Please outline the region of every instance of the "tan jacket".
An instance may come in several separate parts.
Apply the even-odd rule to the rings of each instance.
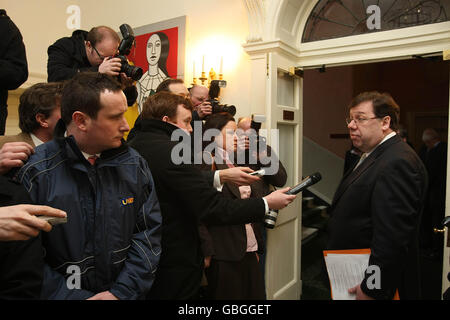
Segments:
[[[30,134],[22,132],[16,135],[0,136],[0,148],[2,148],[5,143],[12,142],[25,142],[29,144],[34,147],[35,147],[35,145],[30,135]]]

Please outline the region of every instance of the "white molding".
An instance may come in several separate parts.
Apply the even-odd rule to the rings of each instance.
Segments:
[[[373,61],[403,57],[414,55],[441,51],[450,48],[450,22],[440,23],[394,30],[334,39],[299,44],[299,49],[300,53],[298,62],[300,66],[310,66],[326,64],[338,64],[351,63],[357,61]]]
[[[248,19],[249,30],[249,34],[246,39],[248,43],[258,42],[263,40],[264,29],[265,23],[265,11],[264,4],[263,0],[243,0],[245,7],[247,11]]]
[[[246,52],[251,56],[263,53],[276,52],[287,55],[291,58],[298,59],[300,55],[300,51],[296,48],[286,43],[279,39],[276,40],[253,43],[244,44],[243,47]]]

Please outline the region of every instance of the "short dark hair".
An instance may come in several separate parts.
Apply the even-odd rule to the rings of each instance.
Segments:
[[[153,119],[162,120],[163,116],[167,116],[171,119],[175,118],[177,111],[178,105],[183,105],[187,109],[192,111],[193,109],[191,101],[186,97],[169,92],[165,91],[162,91],[148,97],[143,106],[143,109],[140,116],[144,119]]]
[[[85,40],[90,42],[92,46],[94,46],[98,43],[99,43],[106,37],[111,37],[119,43],[120,42],[120,38],[116,32],[111,28],[106,26],[100,26],[96,27],[93,27],[88,33]]]
[[[351,102],[347,110],[349,110],[364,102],[371,101],[373,105],[373,112],[377,118],[382,118],[386,116],[389,116],[391,120],[390,123],[390,127],[393,131],[397,131],[399,123],[400,115],[400,108],[389,93],[380,93],[376,91],[372,91],[370,92],[364,92],[355,97]]]
[[[60,107],[61,95],[63,87],[63,82],[54,82],[52,83],[37,83],[25,90],[20,97],[20,101],[18,109],[19,117],[19,126],[23,133],[32,133],[40,127],[40,125],[36,120],[36,115],[40,113],[47,119],[56,108]]]
[[[166,79],[159,84],[156,90],[156,93],[164,91],[169,92],[170,92],[169,87],[172,84],[178,84],[176,83],[184,84],[184,81],[181,79],[175,79],[170,78]]]
[[[232,121],[236,122],[234,118],[230,113],[226,112],[222,112],[220,113],[215,113],[208,116],[203,126],[203,127],[205,131],[209,129],[215,128],[216,129],[221,130],[226,126],[228,122]]]
[[[65,83],[61,99],[61,118],[67,126],[72,120],[72,116],[74,112],[79,111],[84,113],[95,120],[98,113],[102,106],[100,104],[100,94],[105,91],[117,92],[122,90],[121,85],[116,79],[111,76],[105,74],[94,72],[80,72]]]
[[[205,130],[212,129],[217,129],[221,131],[230,121],[236,122],[233,116],[227,112],[223,112],[219,113],[215,113],[208,116],[203,126],[203,133],[207,131]],[[203,149],[204,149],[209,145],[209,141],[204,141],[203,144]],[[214,138],[211,140],[214,141]]]

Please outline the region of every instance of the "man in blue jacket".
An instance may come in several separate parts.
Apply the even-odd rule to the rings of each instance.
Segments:
[[[123,134],[130,129],[123,115],[127,109],[126,99],[119,83],[111,77],[104,74],[87,72],[78,74],[66,84],[61,101],[61,119],[56,128],[53,140],[36,148],[35,153],[16,175],[26,188],[35,204],[45,204],[67,211],[67,224],[56,226],[51,233],[44,235],[43,243],[46,250],[44,278],[41,295],[42,299],[142,299],[152,286],[161,253],[160,238],[161,214],[152,176],[146,162],[139,154],[124,143]]]

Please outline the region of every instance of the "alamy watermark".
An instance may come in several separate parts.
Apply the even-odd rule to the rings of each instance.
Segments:
[[[75,265],[69,265],[66,270],[66,273],[70,275],[66,278],[66,285],[69,290],[77,289],[81,289],[81,270],[79,266]]]
[[[367,288],[370,290],[379,289],[377,290],[381,289],[381,271],[379,266],[375,265],[371,265],[366,269],[366,273],[371,275],[367,278],[366,282]]]
[[[76,29],[80,29],[81,25],[81,10],[79,6],[77,5],[71,5],[67,7],[66,12],[66,13],[70,15],[67,19],[66,22],[66,26],[69,30]]]
[[[377,5],[371,5],[367,7],[366,13],[371,16],[369,16],[366,22],[367,28],[370,30],[376,30],[374,29],[380,30],[381,28],[381,10],[379,6]]]

